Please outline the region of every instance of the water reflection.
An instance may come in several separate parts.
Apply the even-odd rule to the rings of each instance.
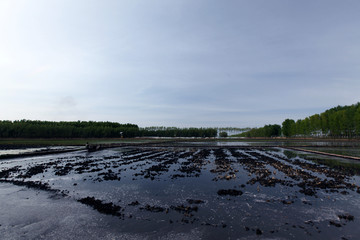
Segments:
[[[360,216],[359,163],[285,150],[278,148],[228,148],[224,146],[213,148],[189,147],[184,146],[168,148],[122,148],[91,153],[81,152],[63,154],[49,157],[28,158],[2,161],[0,165],[0,177],[1,181],[49,192],[85,205],[102,214],[109,214],[114,217],[106,220],[117,232],[120,225],[122,232],[140,234],[154,238],[160,238],[171,234],[185,233],[190,237],[200,237],[206,239],[228,238],[233,239],[241,237],[251,238],[261,236],[268,238],[295,238],[303,239],[346,238],[359,235],[360,231],[357,227]]]
[[[29,153],[41,152],[52,151],[69,149],[76,149],[80,147],[74,146],[50,146],[48,147],[31,148],[27,148],[3,149],[0,148],[0,156],[9,155],[17,155]]]

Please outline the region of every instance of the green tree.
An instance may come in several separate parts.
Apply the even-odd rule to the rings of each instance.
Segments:
[[[221,132],[220,131],[219,136],[224,138],[228,137],[228,136],[227,132],[223,132],[225,131]]]
[[[290,137],[294,135],[296,133],[294,132],[293,132],[295,128],[295,121],[291,119],[286,119],[282,124],[282,132],[285,137]]]

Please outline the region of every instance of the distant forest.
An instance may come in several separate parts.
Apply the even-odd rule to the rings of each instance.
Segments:
[[[266,125],[261,128],[254,128],[239,135],[245,137],[274,137],[282,135],[286,137],[328,137],[351,138],[360,137],[360,103],[349,106],[338,106],[330,109],[320,114],[315,114],[304,119],[300,119],[296,121],[291,119],[287,119],[282,123],[282,127],[279,125]]]
[[[217,129],[211,128],[167,128],[163,127],[157,128],[139,128],[138,125],[127,123],[128,124],[123,124],[112,122],[77,121],[71,122],[34,121],[31,120],[21,120],[17,121],[0,121],[0,137],[3,138],[118,138],[123,137],[127,138],[134,137],[146,137],[150,136],[165,137],[217,137]]]
[[[147,128],[143,128],[139,130],[139,136],[143,136],[144,137],[148,136],[169,137],[216,137],[218,132],[216,128],[187,128],[165,127],[149,127]]]
[[[0,121],[0,137],[3,138],[118,138],[123,137],[127,138],[136,137],[216,137],[220,129],[214,128],[187,128],[165,127],[156,127],[140,128],[135,124],[123,124],[112,122],[79,121],[67,122],[37,121],[27,120],[20,120],[16,121]],[[360,138],[360,103],[349,106],[340,106],[332,108],[320,114],[315,114],[307,118],[298,120],[286,119],[281,126],[276,124],[272,125],[266,125],[260,128],[242,129],[247,131],[237,135],[243,137],[276,137],[280,136],[291,137],[323,137]]]
[[[273,125],[265,125],[264,127],[258,128],[253,128],[243,133],[234,136],[247,137],[276,137],[281,136],[282,130],[280,125],[275,124]]]

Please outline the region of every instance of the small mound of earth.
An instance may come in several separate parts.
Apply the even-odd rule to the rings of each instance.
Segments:
[[[227,195],[234,196],[238,196],[243,194],[243,192],[239,190],[233,189],[222,189],[218,191],[217,194],[221,196]]]
[[[90,206],[101,213],[102,213],[115,216],[122,216],[121,212],[120,214],[121,208],[121,207],[112,203],[104,203],[100,200],[96,199],[93,197],[88,197],[84,198],[77,200],[82,203]]]

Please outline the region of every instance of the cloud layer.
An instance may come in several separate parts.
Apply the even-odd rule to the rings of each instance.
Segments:
[[[121,1],[15,1],[5,0],[0,2],[0,79],[1,83],[0,94],[1,119],[82,120],[104,120],[135,123],[141,126],[161,125],[168,126],[225,126],[250,127],[273,123],[280,123],[286,118],[302,118],[334,106],[352,104],[359,101],[360,83],[360,3],[356,1],[339,2],[326,0],[320,1],[225,1]]]

